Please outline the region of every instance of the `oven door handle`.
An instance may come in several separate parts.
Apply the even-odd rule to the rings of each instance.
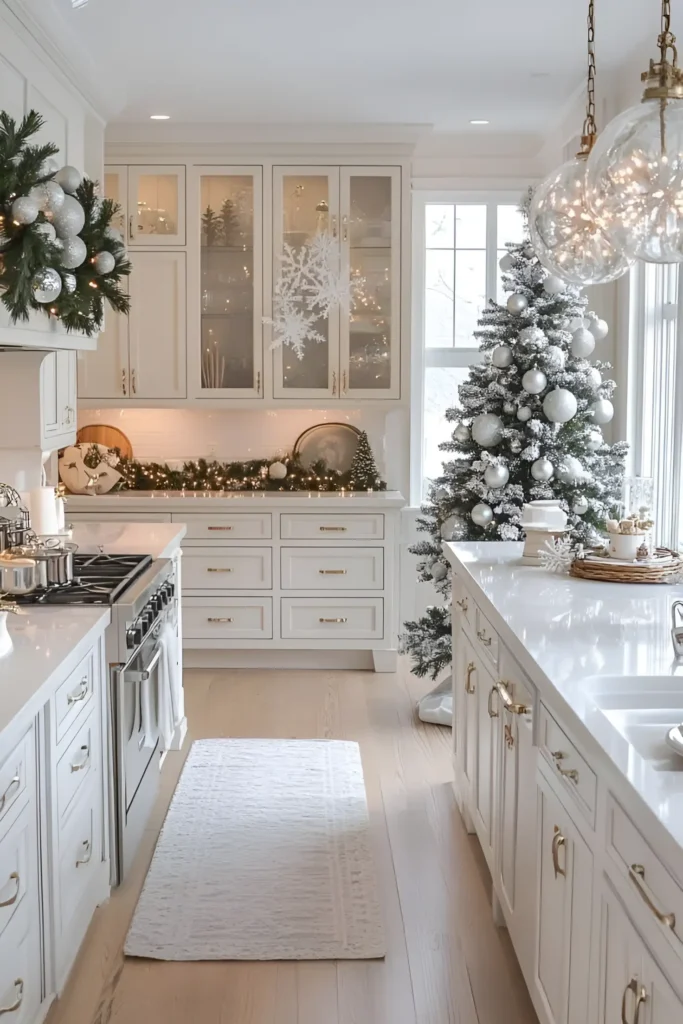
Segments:
[[[132,683],[141,683],[147,681],[150,677],[153,670],[159,661],[162,653],[162,647],[159,647],[145,670],[139,671],[126,671],[124,674],[124,681]]]

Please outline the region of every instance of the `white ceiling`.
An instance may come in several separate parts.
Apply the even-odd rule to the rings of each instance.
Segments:
[[[470,118],[489,118],[491,132],[539,132],[546,130],[583,79],[586,0],[337,0],[92,0],[83,9],[72,11],[71,0],[22,0],[84,74],[95,74],[114,121],[147,121],[151,113],[169,113],[175,122],[308,123],[432,124],[438,131],[468,131]],[[649,35],[654,43],[658,27],[657,0],[597,0],[599,66],[611,70]]]

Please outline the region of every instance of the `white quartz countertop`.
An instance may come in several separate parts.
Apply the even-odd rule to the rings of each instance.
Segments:
[[[446,557],[501,637],[503,642],[537,687],[541,698],[597,759],[606,754],[619,773],[679,846],[683,848],[683,760],[671,752],[669,770],[658,769],[631,744],[628,728],[621,732],[604,716],[605,695],[634,695],[638,701],[643,694],[665,692],[665,707],[678,707],[683,698],[683,664],[675,661],[670,637],[672,601],[681,596],[682,587],[662,585],[626,585],[581,580],[520,564],[521,543],[483,542],[444,544]]]
[[[0,735],[20,714],[29,721],[46,702],[55,686],[68,676],[109,623],[111,610],[107,607],[48,607],[26,606],[20,615],[8,614],[8,627],[13,643],[13,649],[0,660]]]
[[[125,522],[78,522],[73,524],[73,542],[78,545],[79,552],[86,553],[125,554],[149,554],[154,559],[173,557],[187,531],[183,523]]]
[[[285,507],[302,511],[316,511],[320,509],[339,511],[379,511],[390,508],[402,508],[407,503],[399,491],[369,492],[291,492],[283,491],[241,492],[124,491],[110,495],[68,495],[67,520],[70,512],[102,512],[133,511],[160,512],[189,511],[193,512],[274,509]]]

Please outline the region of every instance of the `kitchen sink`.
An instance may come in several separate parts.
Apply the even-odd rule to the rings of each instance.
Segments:
[[[654,771],[683,773],[683,756],[678,755],[666,742],[666,736],[671,728],[683,722],[683,676],[654,677],[597,677],[586,682],[591,701],[613,730],[645,760]]]

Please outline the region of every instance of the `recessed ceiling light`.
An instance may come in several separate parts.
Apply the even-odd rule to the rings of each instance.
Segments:
[[[469,124],[476,125],[486,125],[490,124],[490,121],[486,119],[471,119]]]
[[[150,119],[157,120],[168,120],[170,117],[170,115],[162,114],[157,114],[153,115],[150,115]]]

